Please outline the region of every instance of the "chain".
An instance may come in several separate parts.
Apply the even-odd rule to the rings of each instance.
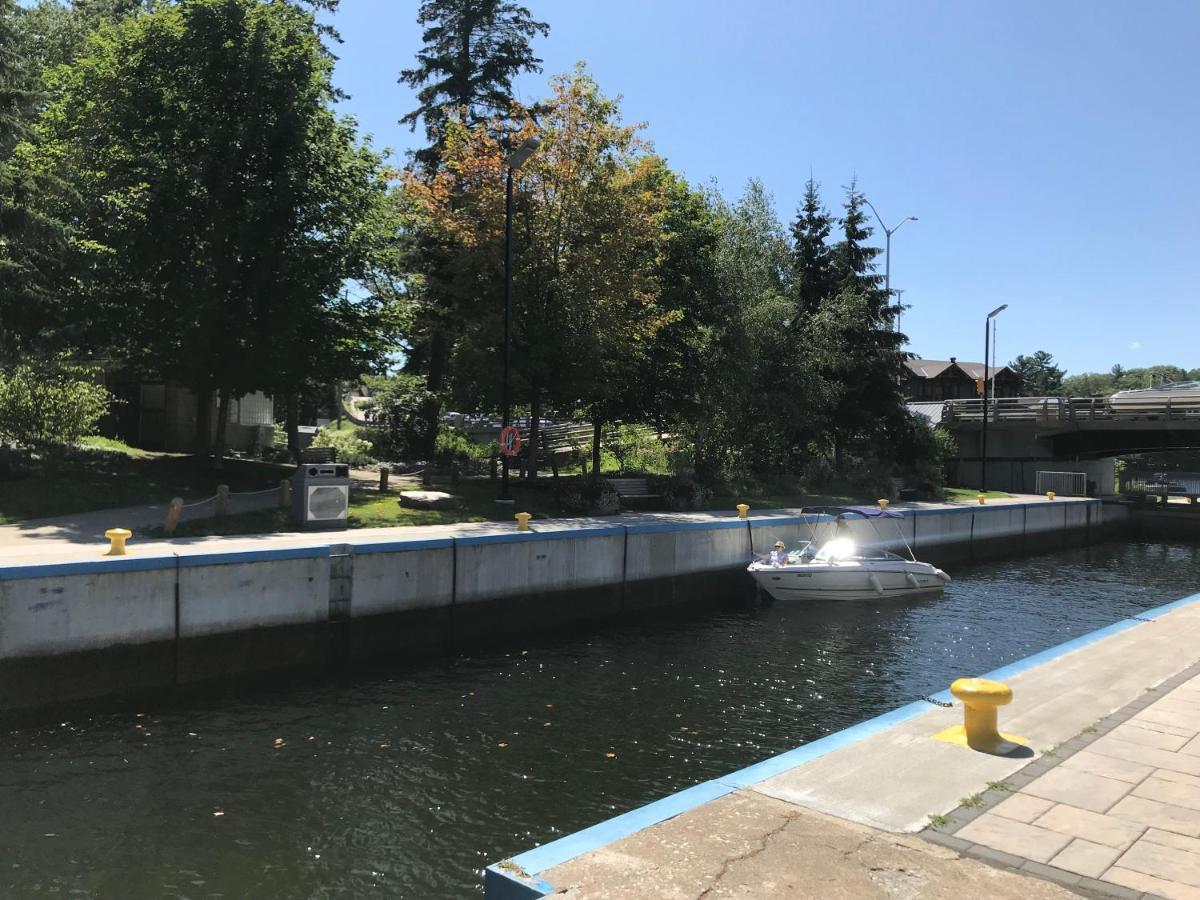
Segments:
[[[939,707],[946,708],[951,708],[955,705],[951,702],[940,701],[930,696],[921,696],[919,699]]]

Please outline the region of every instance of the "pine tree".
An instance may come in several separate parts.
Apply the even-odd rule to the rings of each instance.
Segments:
[[[803,204],[793,225],[795,278],[800,310],[807,314],[813,313],[830,293],[833,278],[832,255],[828,242],[833,224],[833,218],[823,205],[819,192],[819,186],[811,177],[806,183]]]
[[[856,180],[852,180],[847,188],[843,215],[841,220],[843,235],[832,251],[832,264],[837,289],[857,291],[866,294],[882,307],[888,305],[880,287],[881,277],[875,273],[875,259],[881,251],[877,248],[866,244],[874,230],[869,226],[862,193],[857,189]]]
[[[418,90],[419,106],[399,120],[415,129],[418,119],[423,121],[431,147],[417,153],[418,159],[428,165],[437,161],[447,119],[463,112],[469,127],[508,113],[512,98],[512,78],[520,72],[541,72],[541,60],[534,55],[529,41],[536,35],[548,35],[549,24],[532,20],[530,10],[510,0],[422,0],[417,21],[426,27],[422,37],[425,46],[417,53],[417,65],[401,72],[399,82]]]

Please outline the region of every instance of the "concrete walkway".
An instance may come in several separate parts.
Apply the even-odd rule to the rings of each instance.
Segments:
[[[1025,756],[993,756],[934,740],[932,735],[961,721],[961,707],[898,710],[890,727],[867,724],[831,737],[834,749],[822,752],[796,751],[697,787],[711,800],[641,829],[634,812],[626,829],[621,818],[514,858],[512,865],[571,897],[940,897],[975,890],[982,896],[1067,897],[1065,889],[1022,876],[1049,878],[1088,896],[1200,898],[1200,681],[1191,676],[1164,697],[1148,693],[1200,659],[1200,602],[1189,602],[1149,620],[1125,620],[1073,647],[1069,644],[999,675],[1013,688],[1015,699],[1001,719],[1002,730],[1029,738]],[[1133,719],[1103,736],[1086,756],[1052,771],[1048,767],[1100,731],[1096,723],[1133,703]],[[932,820],[955,828],[996,796],[1004,802],[951,836],[932,834],[953,855],[947,858],[919,846]],[[975,870],[974,862],[1011,867],[1013,881]],[[1044,863],[1059,860],[1058,878]],[[960,860],[959,850],[977,850]]]
[[[1008,795],[987,798],[994,802],[953,813],[950,825],[939,830],[953,837],[934,840],[975,857],[997,850],[1008,865],[1033,871],[1068,886],[1123,888],[1176,900],[1200,900],[1200,667],[1194,667],[1095,726],[1072,742],[1083,749],[1065,748],[1022,771],[1033,779]]]

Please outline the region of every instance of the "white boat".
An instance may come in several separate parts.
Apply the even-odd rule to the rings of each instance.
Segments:
[[[860,546],[848,533],[847,523],[857,515],[868,521],[883,519],[902,519],[901,512],[873,507],[838,507],[820,509],[835,516],[828,524],[832,529],[832,535],[818,546],[816,541],[806,542],[797,549],[787,553],[784,560],[755,559],[747,569],[760,587],[777,600],[805,599],[858,600],[906,597],[941,592],[951,577],[931,564],[916,560],[901,531],[900,540],[909,551],[908,559],[884,549]]]

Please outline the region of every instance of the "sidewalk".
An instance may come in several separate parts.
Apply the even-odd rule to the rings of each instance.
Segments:
[[[958,897],[965,889],[987,897],[1142,897],[1200,899],[1200,665],[1200,652],[1200,594],[1094,633],[992,673],[1012,686],[1015,700],[1001,712],[1001,729],[1029,738],[1027,758],[988,755],[932,739],[933,734],[962,721],[962,710],[914,704],[519,855],[496,867],[546,891],[574,898],[701,897],[859,898]],[[953,835],[929,831],[931,820],[943,831],[960,827]],[[1117,709],[1127,718],[1103,721]]]

